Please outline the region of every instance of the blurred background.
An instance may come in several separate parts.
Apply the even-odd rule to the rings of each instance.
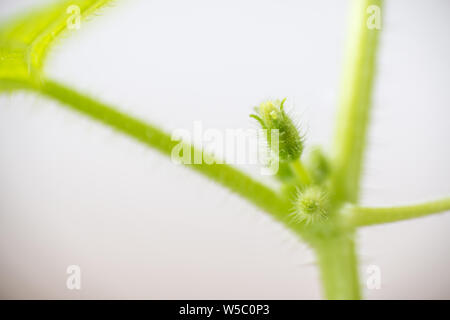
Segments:
[[[314,257],[307,246],[266,215],[235,195],[136,142],[36,94],[20,92],[0,97],[0,298],[129,299],[319,299],[321,290]],[[50,77],[170,131],[179,128],[191,129],[194,121],[201,120],[204,127],[222,130],[255,127],[248,116],[253,106],[265,99],[287,97],[291,110],[297,114],[306,133],[308,146],[320,144],[330,149],[346,35],[349,1],[238,0],[216,1],[135,0],[119,1],[58,41],[47,60],[46,73]],[[450,194],[450,59],[450,2],[446,0],[387,0],[382,11],[382,34],[368,151],[364,173],[362,202],[367,205],[391,205],[428,200]],[[369,299],[450,299],[450,217],[449,213],[416,220],[361,229],[359,233],[359,255],[365,297]],[[45,1],[0,0],[0,21],[19,13]],[[70,264],[81,267],[81,290],[68,290],[66,269]],[[381,289],[369,290],[365,285],[369,265],[378,265],[381,271]],[[247,172],[257,175],[256,168],[246,168]]]

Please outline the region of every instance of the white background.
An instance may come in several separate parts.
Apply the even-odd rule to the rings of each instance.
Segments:
[[[228,191],[140,145],[49,100],[30,93],[0,95],[0,298],[82,298],[285,299],[320,298],[320,289],[314,257],[307,247],[264,214]],[[255,125],[248,117],[252,107],[264,99],[288,97],[292,110],[299,115],[310,145],[321,144],[330,148],[344,46],[348,1],[240,0],[142,1],[119,1],[57,43],[48,58],[46,72],[49,76],[170,131],[177,128],[192,128],[193,121],[202,120],[205,128],[248,128]],[[450,194],[449,110],[450,52],[450,3],[446,0],[388,0],[382,12],[382,38],[371,131],[363,187],[363,203],[369,205],[392,205],[432,199]],[[366,282],[366,266],[374,264],[381,267],[382,282],[380,290],[365,290],[365,298],[450,298],[450,213],[412,221],[363,229],[359,233],[359,251],[362,281]],[[43,1],[0,0],[0,20]],[[65,287],[67,265],[78,264],[82,271],[82,291],[70,291]]]

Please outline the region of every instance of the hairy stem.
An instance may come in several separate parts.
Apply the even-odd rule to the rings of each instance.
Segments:
[[[438,213],[441,213],[450,210],[450,197],[438,200],[414,205],[410,205],[394,207],[373,207],[375,208],[353,206],[346,209],[345,213],[348,219],[348,223],[353,226],[366,226],[387,223],[416,218]]]
[[[381,0],[353,0],[354,19],[350,27],[351,32],[341,91],[341,98],[339,107],[334,145],[334,165],[333,184],[335,195],[338,201],[358,202],[360,178],[366,140],[372,94],[372,90],[375,73],[376,52],[380,30],[368,28],[368,20],[371,16],[367,12],[368,8],[381,8]]]
[[[337,300],[347,299],[355,300],[361,298],[360,291],[360,286],[357,267],[357,258],[355,253],[354,232],[346,232],[330,238],[327,238],[320,242],[315,248],[320,270],[321,279],[323,284],[323,293],[326,299]]]
[[[97,101],[89,97],[79,93],[54,81],[46,80],[37,90],[47,96],[57,100],[61,102],[65,105],[121,132],[132,138],[153,148],[165,155],[170,156],[173,148],[180,142],[172,140],[170,135],[157,128],[138,119],[116,110],[112,107]],[[187,166],[193,169],[233,191],[249,201],[258,207],[266,211],[279,220],[287,223],[290,207],[290,203],[275,191],[238,170],[228,165],[222,164],[207,164],[203,162],[202,164],[193,164]],[[212,155],[207,155],[192,146],[189,146],[192,156],[198,159],[207,156],[210,160]]]
[[[365,147],[373,85],[375,73],[376,51],[378,42],[379,30],[368,28],[368,9],[381,9],[381,0],[353,0],[352,4],[353,14],[350,29],[349,45],[344,68],[344,75],[335,136],[333,158],[333,164],[330,190],[333,205],[336,209],[344,202],[357,203],[359,194],[361,170]],[[361,297],[359,284],[358,265],[355,250],[353,231],[349,232],[343,231],[326,238],[321,245],[316,247],[316,252],[320,266],[325,296],[330,299],[357,299]]]

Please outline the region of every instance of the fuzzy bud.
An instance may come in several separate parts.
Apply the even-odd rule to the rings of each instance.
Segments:
[[[283,108],[283,105],[286,99],[282,100],[271,100],[261,103],[256,109],[258,115],[250,115],[254,118],[261,124],[262,128],[268,130],[267,137],[269,147],[274,151],[279,151],[279,160],[289,162],[299,159],[303,151],[303,141],[298,129],[290,117],[286,113]],[[273,143],[270,141],[271,133],[270,131],[275,129],[278,130],[279,136],[278,148],[275,148]]]
[[[294,218],[297,222],[302,222],[306,224],[311,224],[315,223],[320,222],[326,219],[328,215],[329,206],[329,202],[327,194],[325,190],[318,186],[311,186],[298,191],[296,200],[295,201],[295,210],[293,214]]]

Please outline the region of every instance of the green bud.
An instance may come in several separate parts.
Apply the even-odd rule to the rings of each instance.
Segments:
[[[326,191],[322,188],[318,186],[312,186],[298,191],[297,196],[295,203],[294,219],[298,222],[302,222],[306,224],[311,224],[315,223],[320,222],[326,219],[328,215],[329,205],[329,200]]]
[[[274,151],[279,151],[279,160],[290,162],[299,159],[303,151],[303,141],[298,129],[290,117],[286,113],[283,108],[283,105],[286,99],[282,100],[271,100],[261,103],[256,109],[257,115],[250,115],[254,118],[261,124],[262,128],[267,130],[267,139],[269,147]],[[278,148],[275,145],[271,140],[271,130],[275,129],[278,130],[279,135]]]
[[[322,184],[328,177],[330,173],[330,166],[328,160],[320,148],[314,147],[316,148],[312,149],[309,155],[308,160],[307,166],[314,182],[318,184]]]

